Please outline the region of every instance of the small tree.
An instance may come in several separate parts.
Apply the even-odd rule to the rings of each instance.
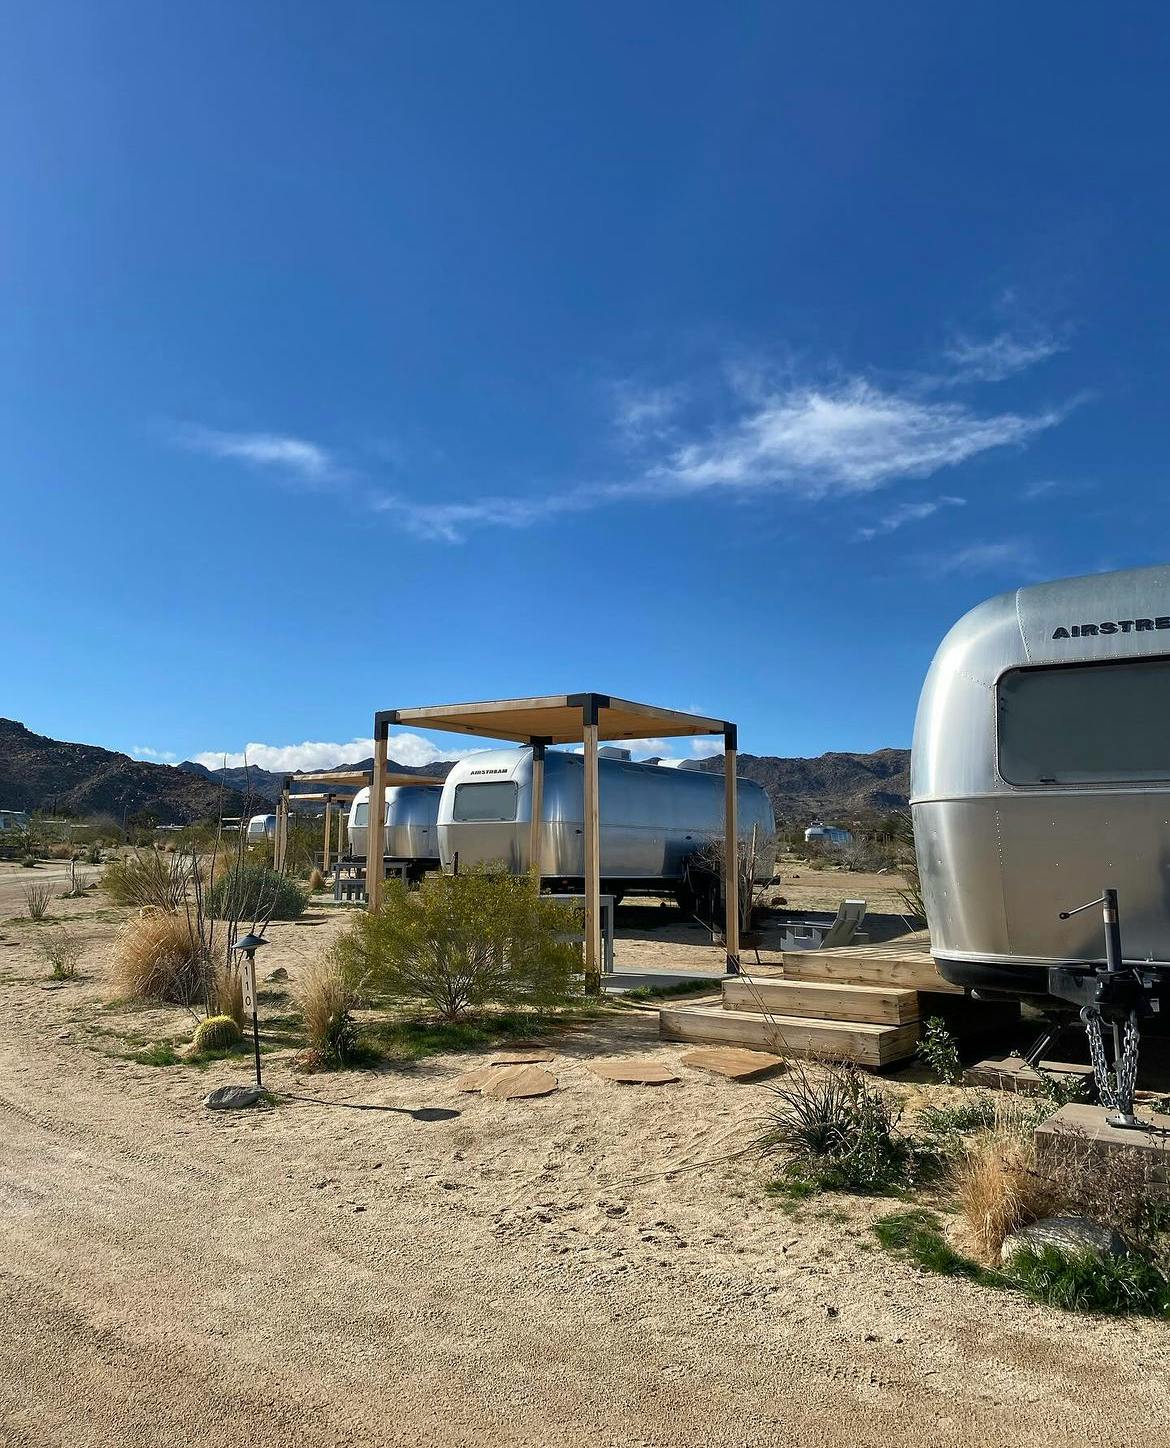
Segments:
[[[350,930],[337,941],[337,957],[349,977],[396,999],[424,1001],[449,1021],[488,1003],[551,1005],[568,996],[572,974],[580,968],[580,949],[568,937],[579,929],[579,911],[540,893],[531,877],[515,877],[499,870],[475,870],[457,876],[429,875],[418,891],[410,892],[398,881],[387,881],[383,903],[377,912],[357,915]]]
[[[755,827],[751,832],[740,837],[738,853],[738,896],[740,933],[746,935],[752,928],[756,911],[763,904],[765,888],[774,868],[778,845],[778,836]],[[710,836],[695,854],[701,867],[719,880],[721,889],[727,871],[724,835]]]

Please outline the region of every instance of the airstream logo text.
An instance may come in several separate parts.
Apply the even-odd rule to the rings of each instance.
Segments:
[[[1170,616],[1160,616],[1153,618],[1124,619],[1117,621],[1108,621],[1097,624],[1091,623],[1057,627],[1051,636],[1054,640],[1115,634],[1170,629]]]
[[[505,774],[508,770],[501,768],[481,768],[468,771],[470,775],[478,775]]]

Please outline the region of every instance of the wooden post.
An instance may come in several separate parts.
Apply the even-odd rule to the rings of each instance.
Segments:
[[[543,832],[542,823],[543,793],[546,745],[543,740],[532,739],[532,764],[530,801],[529,871],[534,872],[539,889],[541,877]]]
[[[289,785],[286,777],[278,805],[276,833],[274,844],[274,869],[280,872],[284,872],[287,850],[287,837],[289,802]]]
[[[725,891],[726,916],[725,931],[726,965],[728,974],[739,974],[739,850],[737,804],[737,731],[735,726],[728,724],[725,728],[724,770],[725,778]]]
[[[380,715],[375,715],[374,760],[369,799],[367,833],[366,879],[367,909],[376,912],[382,899],[384,825],[389,723]]]
[[[595,699],[590,698],[583,708],[584,772],[584,888],[585,900],[585,994],[600,995],[600,969],[602,953],[600,907],[600,842],[598,752],[598,707]]]
[[[328,876],[330,869],[331,831],[331,812],[333,798],[332,794],[326,794],[323,839],[323,873]]]
[[[337,826],[337,838],[336,857],[339,861],[345,856],[345,843],[344,835],[346,828],[347,811],[343,803],[338,809]]]

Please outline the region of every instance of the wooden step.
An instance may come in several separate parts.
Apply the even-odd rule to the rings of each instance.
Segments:
[[[901,1025],[919,1020],[918,991],[878,986],[742,976],[723,982],[723,1005],[725,1009],[844,1022],[848,1021]]]
[[[855,946],[836,949],[783,952],[784,978],[795,980],[832,982],[911,989],[961,995],[964,989],[945,980],[928,952],[911,948],[891,946]]]
[[[719,1007],[666,1007],[660,1010],[660,1034],[663,1039],[716,1044],[731,1043],[772,1051],[781,1055],[843,1060],[876,1069],[912,1056],[920,1034],[917,1023],[896,1025],[820,1020],[804,1017],[765,1015]]]

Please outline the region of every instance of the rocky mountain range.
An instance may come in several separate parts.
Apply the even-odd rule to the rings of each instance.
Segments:
[[[119,820],[148,814],[158,823],[189,823],[196,820],[263,810],[278,799],[283,775],[256,768],[211,770],[190,760],[175,766],[150,763],[95,746],[59,741],[33,733],[16,721],[0,719],[0,808],[44,811],[79,817],[105,814]],[[846,823],[866,814],[883,813],[906,807],[909,788],[909,750],[886,749],[870,753],[831,753],[808,759],[740,754],[738,764],[743,777],[758,781],[770,795],[778,820],[793,824],[818,820]],[[420,768],[390,762],[390,768],[400,772],[446,776],[454,761],[442,761]],[[717,756],[702,762],[704,771],[720,772],[723,764]],[[373,763],[368,758],[341,767],[367,770]]]

